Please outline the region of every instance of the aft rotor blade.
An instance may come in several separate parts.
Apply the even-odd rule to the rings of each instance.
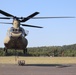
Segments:
[[[58,18],[76,18],[72,16],[62,16],[60,17],[34,17],[31,19],[47,19]]]
[[[14,17],[14,16],[2,10],[0,10],[0,13],[6,16],[10,17]]]
[[[0,22],[0,24],[14,24],[12,23]]]
[[[38,14],[40,13],[38,12],[36,12],[32,14],[20,21],[23,22],[24,22],[32,18]]]
[[[0,19],[10,19],[12,18],[6,17],[0,17]]]
[[[42,28],[44,27],[38,26],[30,25],[24,24],[20,24],[23,26],[31,27],[38,28]]]

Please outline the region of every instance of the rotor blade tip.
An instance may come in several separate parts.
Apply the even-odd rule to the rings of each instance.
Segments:
[[[38,14],[41,12],[36,12]]]

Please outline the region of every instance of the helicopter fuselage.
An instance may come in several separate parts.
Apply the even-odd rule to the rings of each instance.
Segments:
[[[7,35],[4,40],[4,42],[5,48],[10,49],[25,49],[27,46],[28,42],[26,38],[25,37],[26,34],[25,33],[24,29],[20,27],[15,29],[16,28],[12,27],[8,30]]]

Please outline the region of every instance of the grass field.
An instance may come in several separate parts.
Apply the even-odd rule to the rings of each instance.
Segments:
[[[18,57],[13,56],[9,57],[0,57],[0,64],[17,64],[18,62],[18,60],[25,60],[25,63],[28,64],[76,64],[76,57]]]

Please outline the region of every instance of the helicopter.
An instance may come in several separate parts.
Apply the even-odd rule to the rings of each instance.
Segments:
[[[8,49],[13,49],[17,50],[15,49],[23,50],[23,53],[26,54],[27,54],[27,50],[28,40],[27,41],[26,37],[28,33],[26,32],[25,31],[23,27],[21,27],[21,25],[24,26],[36,28],[42,28],[44,27],[31,25],[26,24],[22,24],[22,23],[27,21],[31,19],[43,19],[56,18],[76,18],[74,17],[67,16],[63,17],[34,17],[39,14],[39,12],[35,12],[30,15],[26,17],[18,17],[11,14],[2,10],[0,10],[0,14],[4,15],[5,16],[7,17],[0,17],[0,19],[9,19],[7,20],[12,19],[13,19],[13,22],[12,23],[0,22],[2,24],[9,24],[14,25],[12,27],[8,29],[7,34],[7,35],[4,40],[4,47],[5,45],[4,49],[5,53],[8,53]]]

